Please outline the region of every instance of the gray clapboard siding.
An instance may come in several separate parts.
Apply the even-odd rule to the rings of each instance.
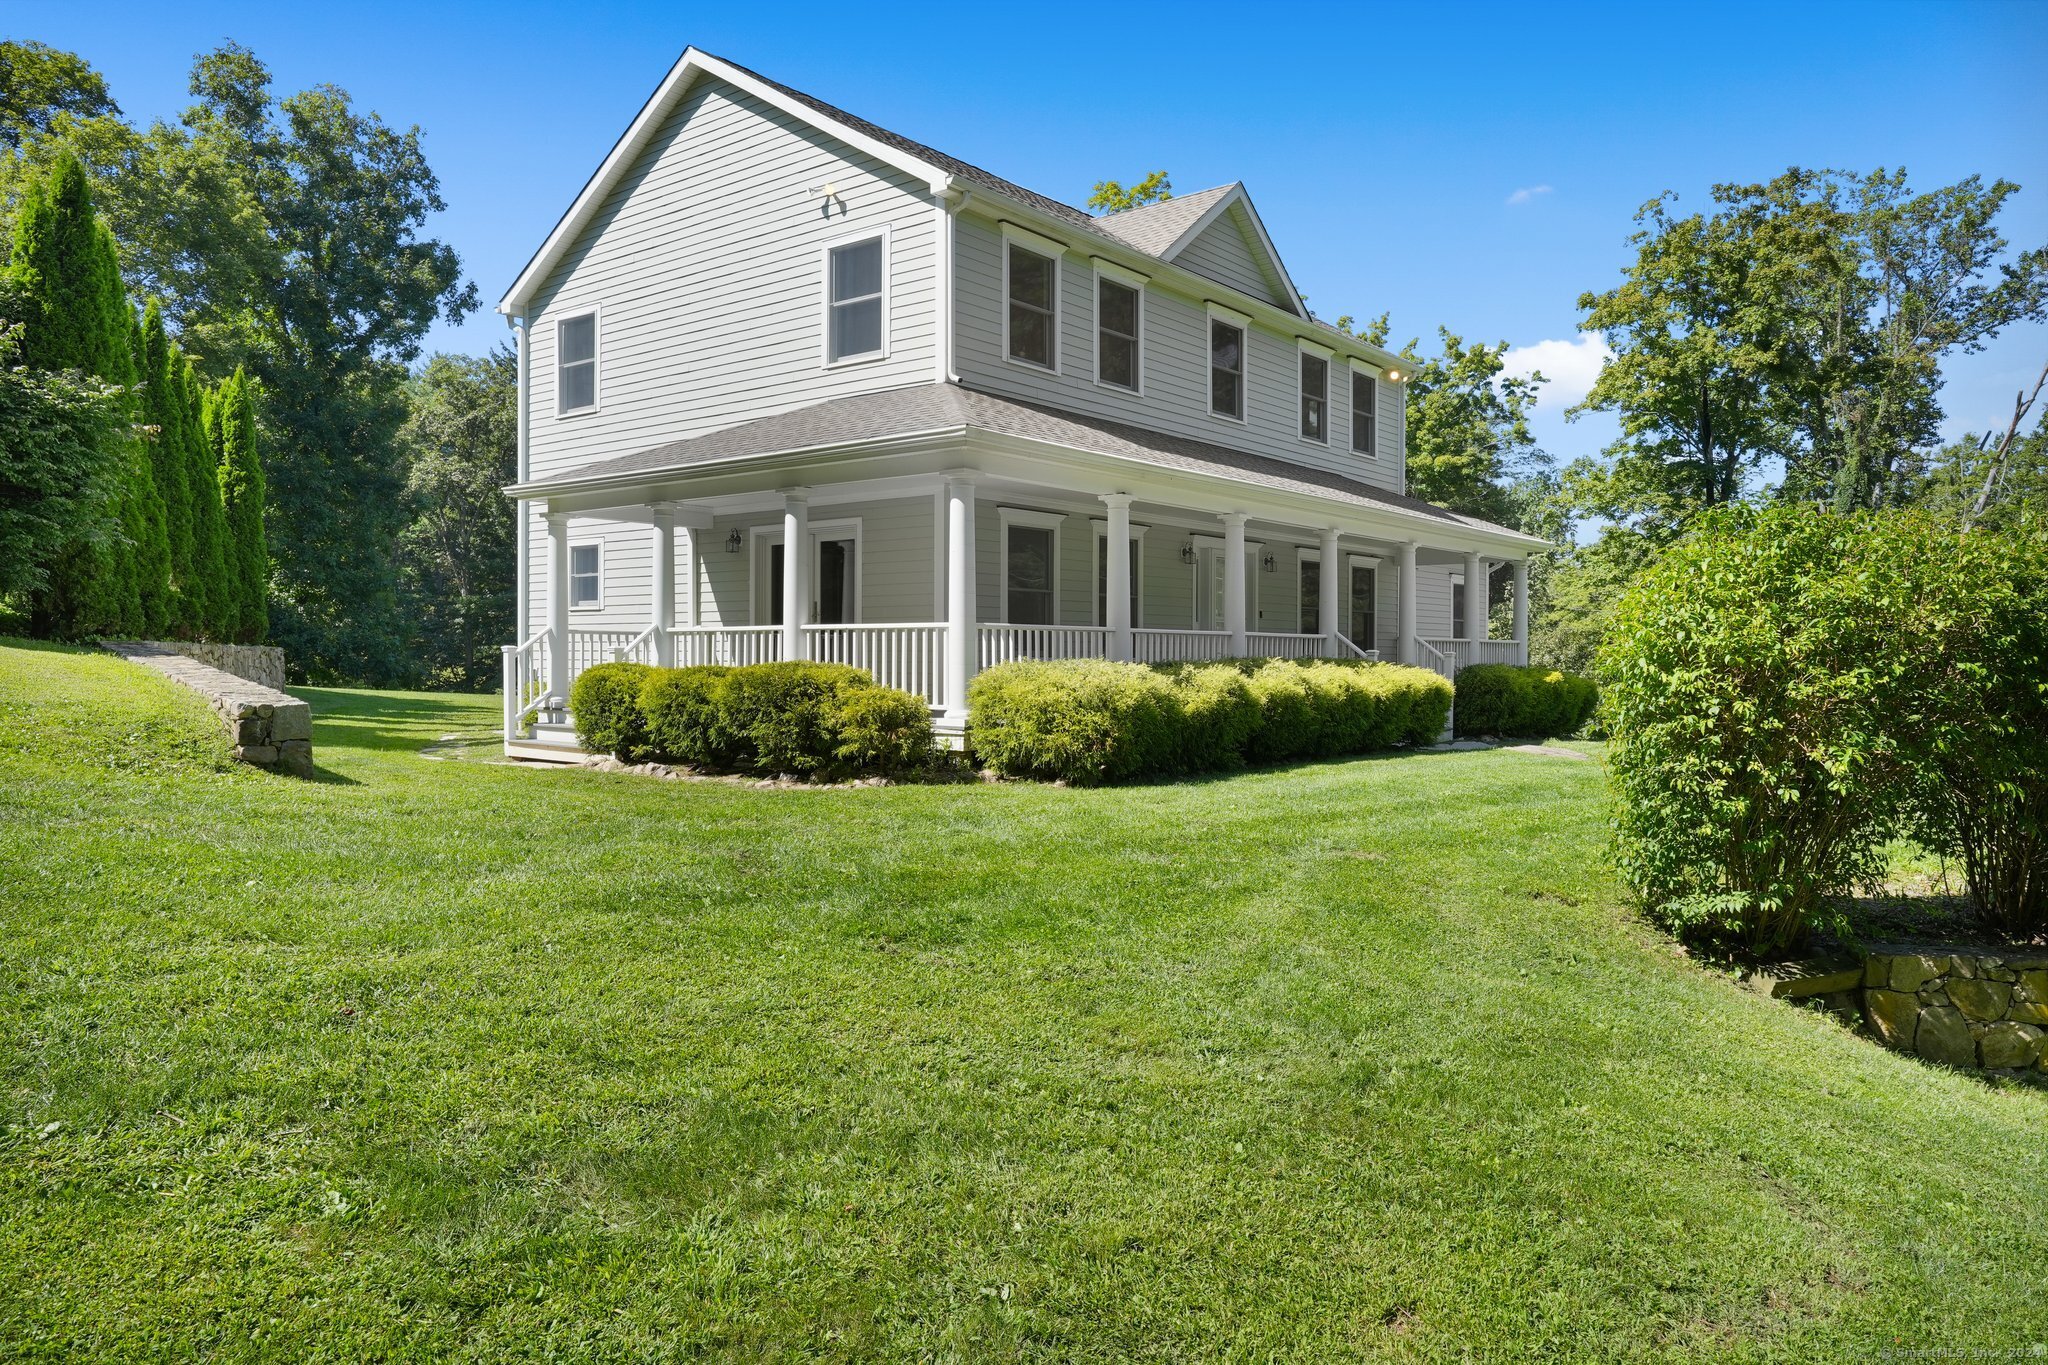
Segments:
[[[1002,236],[995,225],[962,213],[955,230],[955,365],[965,384],[999,394],[1237,448],[1335,472],[1399,492],[1403,487],[1403,418],[1399,385],[1379,383],[1380,456],[1371,459],[1351,453],[1347,371],[1341,359],[1332,365],[1331,441],[1319,444],[1299,438],[1299,348],[1295,337],[1253,326],[1249,344],[1247,421],[1240,423],[1208,413],[1208,316],[1204,302],[1149,285],[1144,291],[1142,334],[1142,395],[1094,383],[1094,272],[1086,256],[1070,252],[1062,259],[1058,374],[1010,362],[1003,355]]]
[[[535,477],[854,392],[930,381],[937,369],[937,216],[926,186],[709,77],[692,89],[537,293],[529,317],[532,364],[531,472]],[[825,245],[885,227],[889,234],[888,358],[832,368],[824,366]],[[599,310],[599,411],[558,418],[555,409],[555,321],[595,305]],[[831,208],[813,191],[829,182],[840,196]]]
[[[1265,259],[1263,248],[1254,245],[1251,227],[1242,203],[1233,205],[1219,218],[1207,226],[1174,257],[1175,264],[1277,306],[1299,311],[1300,301],[1285,297],[1284,288]]]

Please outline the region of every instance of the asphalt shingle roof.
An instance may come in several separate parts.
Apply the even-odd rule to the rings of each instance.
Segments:
[[[951,383],[935,383],[839,398],[588,465],[538,483],[572,484],[618,476],[678,472],[712,462],[969,428],[1295,493],[1307,494],[1361,506],[1427,516],[1448,525],[1513,534],[1509,529],[1345,476],[1206,442],[994,395]]]
[[[1162,257],[1167,249],[1220,198],[1237,188],[1237,184],[1229,184],[1106,215],[1092,221],[1100,230],[1151,256]]]

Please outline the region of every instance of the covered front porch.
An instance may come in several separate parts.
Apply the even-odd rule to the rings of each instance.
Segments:
[[[575,752],[567,698],[578,673],[614,659],[668,665],[743,664],[802,659],[847,663],[928,701],[942,735],[960,736],[968,722],[967,687],[978,671],[1010,660],[1084,658],[1154,662],[1248,657],[1395,659],[1451,675],[1470,662],[1522,662],[1526,656],[1526,560],[1487,553],[1394,518],[1332,501],[1282,509],[1268,490],[1209,487],[1144,471],[1103,469],[1090,479],[1048,478],[1045,462],[954,448],[976,465],[897,473],[856,460],[783,471],[677,472],[627,488],[564,490],[522,506],[532,537],[521,544],[524,639],[504,649],[504,722],[507,751],[534,758]],[[1513,638],[1490,640],[1484,595],[1465,610],[1465,585],[1486,584],[1500,563],[1511,565]]]

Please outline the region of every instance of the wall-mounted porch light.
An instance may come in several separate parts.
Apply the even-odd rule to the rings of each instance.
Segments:
[[[725,543],[726,552],[736,554],[742,551],[744,544],[744,538],[740,529],[735,528],[730,531]]]
[[[1262,572],[1269,574],[1276,572],[1277,566],[1277,558],[1270,550],[1261,555],[1260,566]]]
[[[1180,547],[1179,555],[1181,562],[1186,565],[1193,565],[1196,561],[1196,551],[1191,538]]]

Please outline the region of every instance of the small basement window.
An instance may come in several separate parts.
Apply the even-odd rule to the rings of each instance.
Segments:
[[[877,237],[832,248],[829,254],[830,285],[828,358],[829,362],[884,355],[884,291],[885,255],[883,238]]]
[[[597,405],[597,314],[591,312],[561,319],[557,324],[557,378],[558,416],[595,409]]]

